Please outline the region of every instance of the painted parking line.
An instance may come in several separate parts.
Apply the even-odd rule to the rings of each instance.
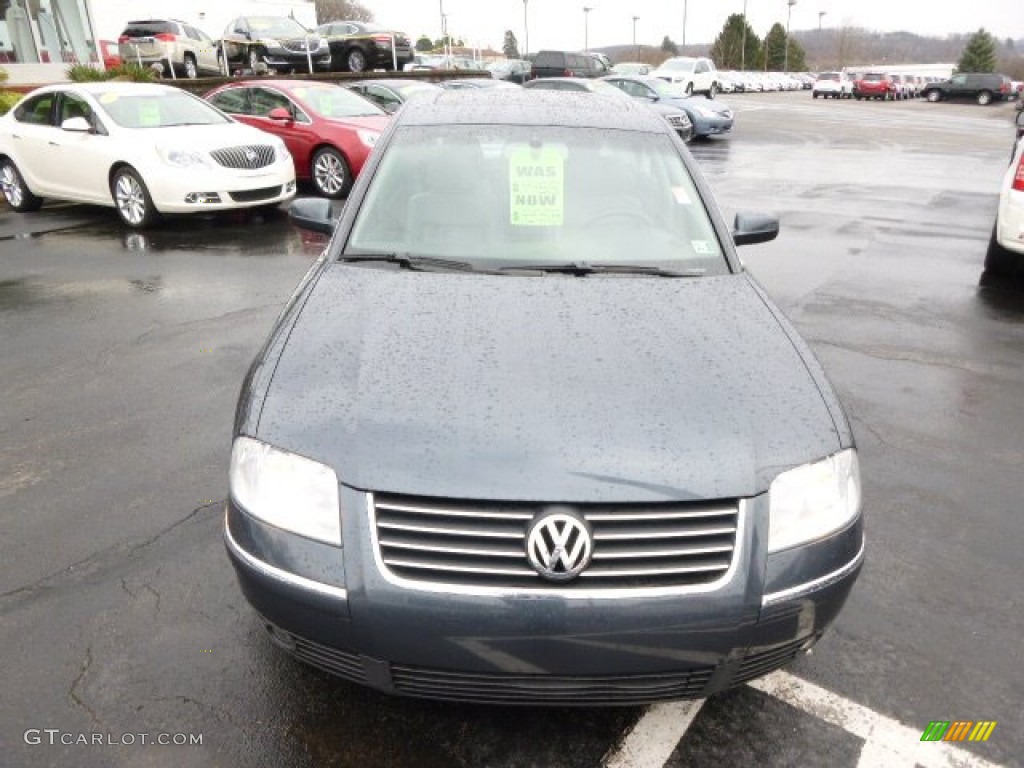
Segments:
[[[913,768],[918,765],[927,768],[961,768],[968,766],[975,768],[1002,768],[997,764],[986,760],[946,742],[921,742],[923,727],[910,727],[836,694],[785,672],[774,672],[767,676],[750,682],[750,686],[818,718],[841,728],[865,740],[857,768]]]
[[[661,768],[675,750],[704,703],[704,699],[654,704],[649,707],[615,750],[602,764],[607,768]]]
[[[946,742],[921,742],[922,728],[908,726],[807,681],[781,670],[748,683],[754,689],[771,696],[803,712],[840,728],[864,740],[856,768],[1005,768],[999,764],[984,759]],[[702,699],[651,705],[614,750],[603,762],[604,768],[662,768],[685,735],[706,700]]]

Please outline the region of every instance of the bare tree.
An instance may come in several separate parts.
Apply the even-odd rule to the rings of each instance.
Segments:
[[[368,22],[374,20],[373,13],[361,3],[353,0],[315,0],[315,8],[318,23],[325,23],[339,20]]]

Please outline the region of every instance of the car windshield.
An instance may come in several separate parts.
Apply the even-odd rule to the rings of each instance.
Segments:
[[[226,124],[232,121],[203,101],[182,91],[162,88],[155,92],[127,92],[109,91],[97,93],[96,97],[101,107],[117,125],[127,128],[140,129],[190,125],[207,125]]]
[[[728,266],[706,210],[676,146],[666,133],[551,126],[504,126],[450,125],[402,127],[387,147],[361,205],[341,258],[381,254],[460,260],[481,268],[521,265],[607,264],[654,265],[706,274],[727,274]]]
[[[318,116],[326,118],[342,118],[386,114],[366,99],[339,86],[329,85],[311,85],[294,88],[291,93],[302,102],[311,111]]]
[[[669,59],[660,66],[661,70],[678,71],[693,71],[695,67],[696,61],[692,59]]]
[[[300,37],[310,34],[304,27],[294,20],[286,17],[248,17],[249,29],[259,37],[267,38]]]
[[[818,80],[829,80],[836,81],[839,79],[839,75],[836,73],[823,73],[818,76]]]

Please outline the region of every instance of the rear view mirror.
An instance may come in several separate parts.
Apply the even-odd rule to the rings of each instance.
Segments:
[[[734,242],[737,246],[766,242],[775,239],[779,232],[779,223],[778,218],[769,214],[750,212],[741,212],[736,214],[734,222],[734,228],[732,234]]]
[[[331,201],[323,198],[301,198],[295,200],[288,209],[289,218],[298,228],[329,235],[333,233],[337,221],[331,217]]]

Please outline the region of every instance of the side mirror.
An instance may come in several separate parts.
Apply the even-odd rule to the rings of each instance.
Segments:
[[[1024,106],[1019,105],[1018,108],[1015,120],[1018,129],[1024,130]],[[1020,105],[1024,105],[1024,101],[1022,101]]]
[[[331,217],[331,201],[323,198],[301,198],[295,200],[289,208],[288,213],[289,219],[299,228],[328,235],[332,235],[337,221]]]
[[[382,108],[387,114],[392,115],[396,113],[400,107],[400,104],[395,102],[389,102],[381,106]]]
[[[87,119],[79,116],[66,119],[61,123],[61,129],[66,131],[88,133],[92,131],[92,128]]]
[[[292,121],[293,119],[291,113],[286,109],[282,107],[278,107],[270,110],[270,111],[267,115],[268,118],[275,121]]]
[[[737,246],[766,242],[775,239],[779,232],[779,222],[777,217],[768,214],[749,212],[736,213],[732,235],[734,242]]]

